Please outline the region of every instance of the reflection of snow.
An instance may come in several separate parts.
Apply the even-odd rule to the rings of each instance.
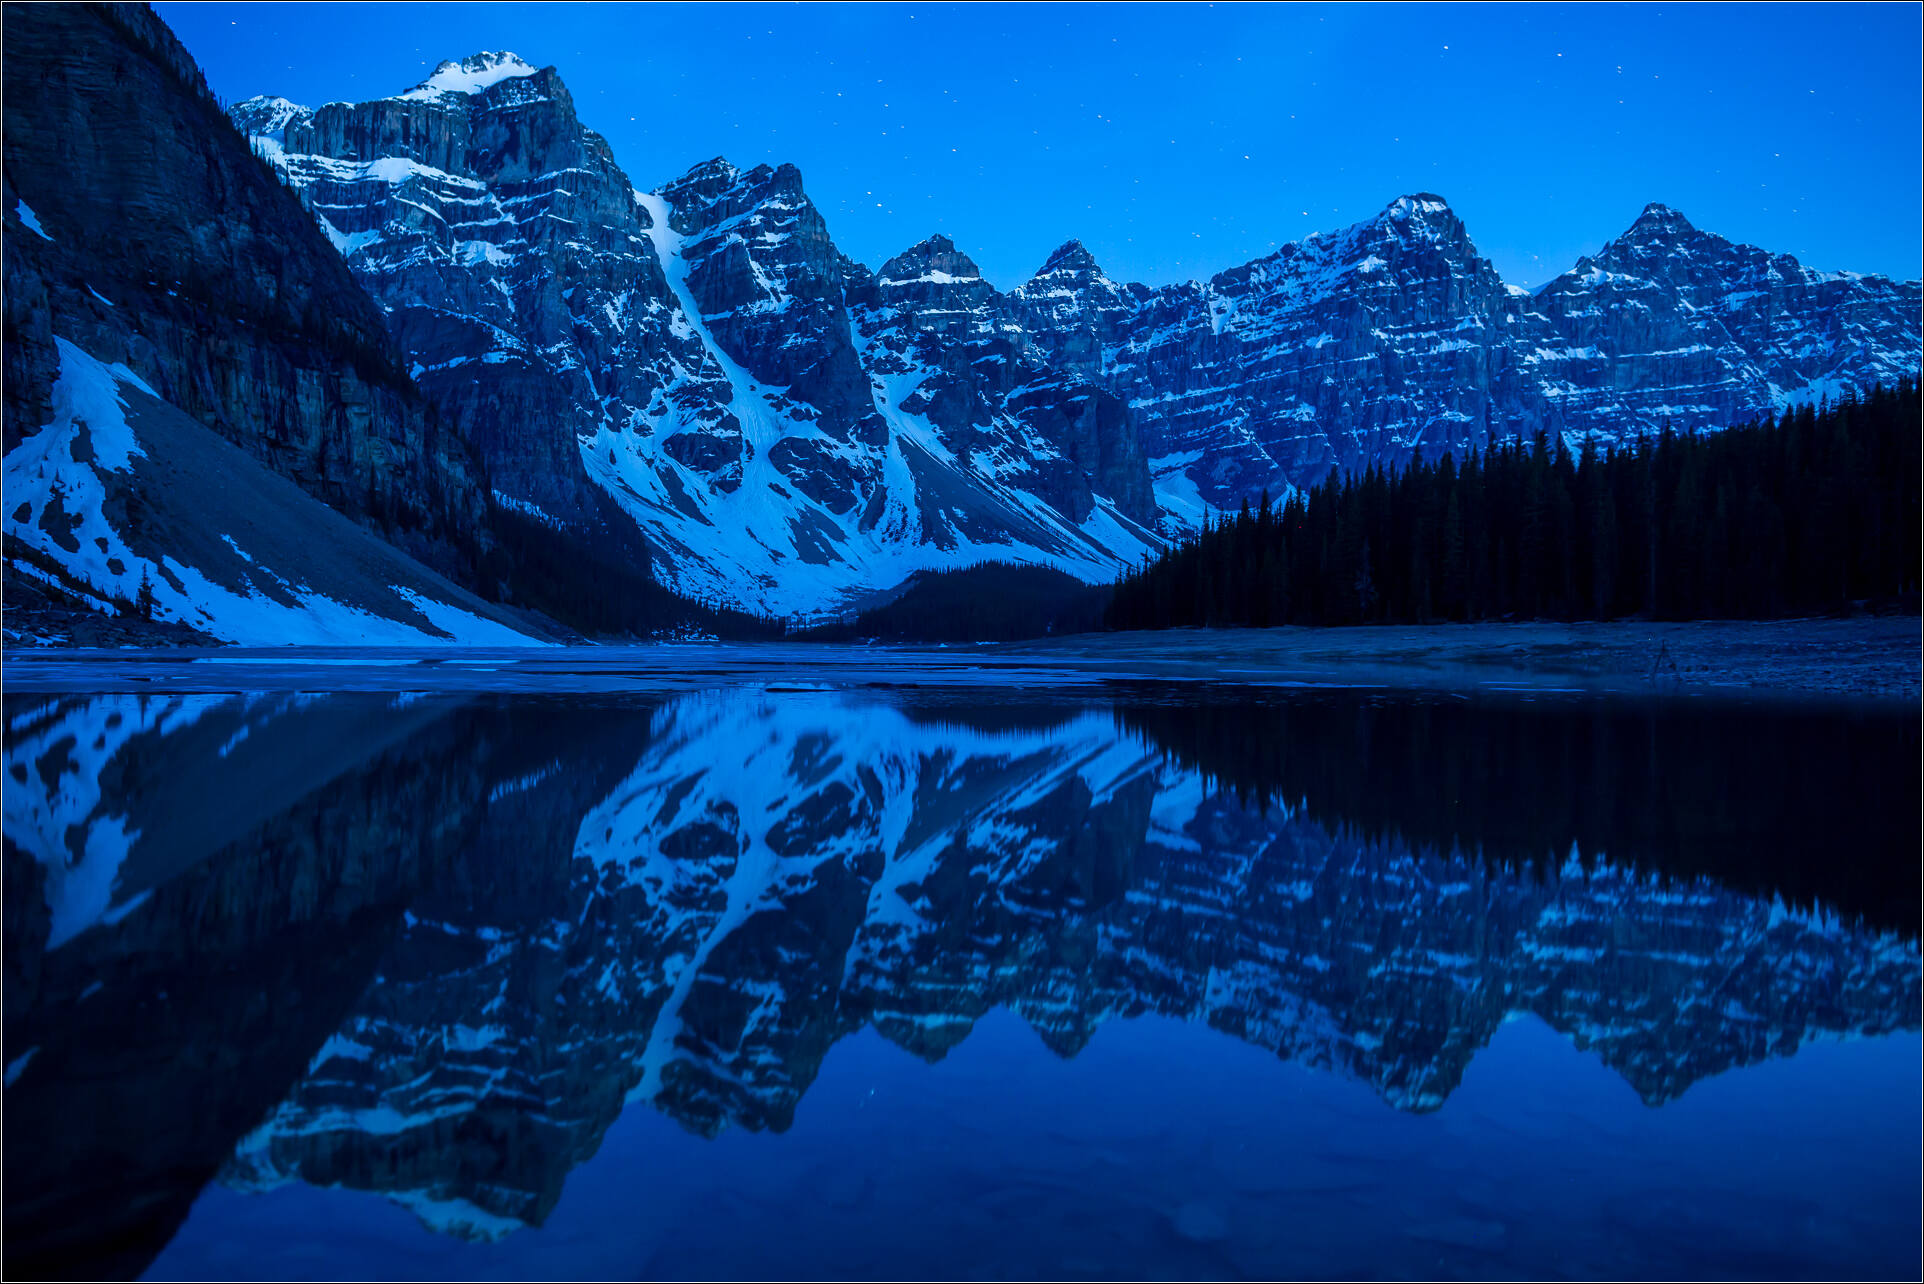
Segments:
[[[942,854],[961,848],[991,862],[995,877],[1012,878],[1053,851],[1054,841],[1020,815],[1072,780],[1081,782],[1091,807],[1155,768],[1154,751],[1102,714],[1087,711],[1047,729],[998,732],[914,720],[892,705],[832,692],[733,690],[686,695],[662,711],[649,749],[628,779],[582,821],[575,854],[625,869],[624,885],[641,885],[657,905],[722,903],[719,911],[665,912],[661,936],[690,943],[669,967],[676,979],[643,1057],[643,1075],[630,1095],[651,1096],[677,1052],[678,1014],[714,947],[760,909],[777,908],[824,863],[880,853],[883,871],[868,893],[867,923],[846,966],[917,925],[915,884],[927,877]],[[710,836],[719,857],[705,862],[663,847],[698,833]],[[755,1019],[778,1020],[782,995],[772,994],[755,1010]]]
[[[128,829],[122,801],[102,796],[102,770],[135,736],[151,732],[164,737],[198,720],[207,710],[235,697],[209,694],[164,695],[116,694],[46,706],[9,725],[5,754],[4,826],[7,838],[37,859],[46,871],[46,895],[53,916],[48,948],[56,948],[98,921],[112,921],[138,903],[138,897],[116,907],[113,903],[117,875],[139,833]]]
[[[355,1147],[420,1161],[389,1196],[447,1234],[490,1239],[522,1225],[565,1156],[591,1152],[621,1101],[646,1100],[692,1128],[780,1126],[813,1080],[824,1048],[866,1024],[921,1057],[943,1056],[995,1007],[1012,1009],[1066,1056],[1110,1023],[1151,1014],[1210,1029],[1301,1065],[1362,1081],[1400,1110],[1437,1109],[1496,1030],[1526,1011],[1612,1068],[1655,1105],[1712,1073],[1791,1052],[1813,1038],[1915,1025],[1917,945],[1693,880],[1664,881],[1604,862],[1524,873],[1323,828],[1307,807],[1251,809],[1218,792],[1104,708],[1061,704],[1061,718],[998,716],[988,700],[948,723],[941,710],[788,681],[691,693],[659,705],[633,767],[548,855],[574,857],[567,891],[532,916],[513,895],[409,912],[386,978],[310,1061],[305,1078],[237,1152],[225,1180],[251,1190],[302,1178],[302,1164]],[[482,1180],[431,1153],[471,1128],[527,1127],[526,1170]],[[523,820],[591,765],[567,753],[541,766],[520,762],[493,793]],[[23,744],[95,731],[69,708],[22,716],[12,731]],[[219,713],[197,735],[210,758],[227,735]],[[232,753],[262,752],[258,734]]]

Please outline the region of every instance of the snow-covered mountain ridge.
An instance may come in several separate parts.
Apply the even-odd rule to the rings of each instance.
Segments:
[[[1093,387],[1010,373],[965,405],[947,394],[942,348],[902,329],[918,305],[839,256],[792,167],[743,170],[711,161],[654,193],[638,192],[615,165],[604,141],[577,121],[568,92],[551,70],[492,77],[508,58],[489,54],[436,72],[471,88],[305,110],[278,99],[250,99],[233,116],[294,184],[389,318],[419,384],[482,452],[502,501],[558,526],[584,527],[598,490],[613,498],[651,544],[656,578],[683,592],[790,615],[815,613],[897,585],[915,571],[1003,558],[1055,564],[1089,579],[1105,578],[1158,545],[1144,460],[1101,436],[1129,433],[1127,419]]]
[[[388,316],[419,383],[477,443],[506,502],[562,526],[582,521],[595,487],[613,497],[654,548],[656,575],[680,590],[792,615],[844,607],[915,572],[992,558],[1046,563],[1103,579],[1215,507],[1314,483],[1328,473],[1544,433],[1606,443],[1661,429],[1721,428],[1790,405],[1918,372],[1919,284],[1809,270],[1792,258],[1723,240],[1654,204],[1620,238],[1533,293],[1505,284],[1440,196],[1406,195],[1355,227],[1313,236],[1205,281],[1154,288],[1112,281],[1078,241],[1063,245],[1024,286],[999,292],[945,236],[932,237],[872,271],[841,254],[792,165],[742,170],[716,158],[647,194],[630,184],[601,137],[581,124],[558,73],[492,52],[442,66],[422,85],[391,98],[306,109],[279,98],[249,99],[232,116],[291,181]]]

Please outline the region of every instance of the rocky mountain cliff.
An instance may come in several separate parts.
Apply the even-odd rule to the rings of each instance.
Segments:
[[[406,95],[367,104],[329,103],[313,113],[280,100],[254,100],[235,109],[234,117],[283,168],[321,217],[319,223],[365,283],[378,282],[380,303],[423,391],[464,430],[489,463],[496,491],[549,520],[585,527],[596,518],[596,493],[581,466],[576,431],[613,422],[610,405],[648,404],[675,389],[678,367],[698,384],[723,380],[687,335],[671,329],[666,311],[644,305],[668,292],[628,184],[601,139],[580,127],[560,78],[502,54],[444,70]]]
[[[840,253],[795,168],[706,162],[649,193],[638,189],[578,113],[559,74],[498,52],[443,64],[424,83],[388,98],[307,108],[275,97],[246,101],[231,116],[269,166],[249,158],[178,42],[138,5],[27,9],[7,24],[6,293],[9,483],[33,499],[8,511],[9,574],[118,612],[156,584],[158,616],[218,636],[241,637],[168,556],[229,592],[301,612],[307,592],[431,637],[447,635],[406,594],[457,604],[449,591],[365,549],[331,570],[286,564],[258,577],[226,544],[238,531],[195,530],[195,563],[146,534],[197,522],[154,496],[158,475],[196,471],[198,446],[142,469],[19,455],[14,447],[50,425],[88,451],[56,387],[137,387],[369,533],[482,593],[559,609],[603,593],[582,627],[629,627],[649,579],[694,596],[794,617],[841,611],[899,589],[914,573],[993,560],[1041,563],[1102,581],[1215,509],[1354,469],[1544,432],[1572,444],[1661,430],[1723,427],[1798,401],[1845,394],[1919,370],[1919,285],[1810,268],[1697,230],[1674,211],[1652,205],[1623,236],[1533,294],[1504,284],[1440,197],[1404,196],[1356,227],[1312,237],[1205,281],[1153,288],[1113,281],[1080,243],[1068,242],[1023,286],[1000,292],[946,236],[931,237],[872,270]],[[321,522],[277,536],[282,551],[338,543]],[[272,517],[257,504],[222,519],[265,532]],[[102,532],[67,497],[76,485],[101,512]],[[381,632],[324,625],[319,633],[348,641]]]
[[[1842,395],[1919,369],[1919,285],[1808,268],[1701,232],[1655,205],[1621,238],[1534,294],[1505,284],[1441,197],[1417,193],[1347,230],[1314,236],[1208,280],[1153,289],[1111,281],[1081,243],[1063,245],[1025,285],[998,292],[948,237],[934,236],[871,270],[841,255],[792,165],[743,170],[713,159],[651,193],[631,192],[601,138],[579,123],[557,73],[493,52],[443,66],[424,84],[393,98],[309,110],[273,97],[241,103],[233,115],[291,180],[384,307],[418,377],[491,459],[504,500],[565,524],[590,507],[584,476],[616,499],[650,540],[666,582],[785,613],[848,605],[919,570],[990,558],[1047,562],[1098,579],[1217,508],[1353,470],[1545,432],[1571,442],[1732,425],[1799,401]]]
[[[486,523],[471,459],[460,440],[442,431],[407,379],[382,317],[285,190],[228,127],[189,54],[144,5],[31,7],[9,15],[4,27],[7,60],[5,182],[9,446],[22,430],[46,421],[57,362],[51,334],[61,335],[104,363],[124,363],[168,401],[336,509],[357,517],[391,511],[405,531],[395,542],[446,569],[459,569],[462,542],[485,535]]]
[[[475,584],[494,543],[476,459],[409,381],[385,319],[299,204],[222,114],[190,57],[156,16],[142,6],[56,5],[8,10],[4,24],[5,483],[7,579],[113,615],[150,615],[225,641],[523,640],[540,631],[486,606],[445,578]]]
[[[1652,205],[1622,237],[1534,293],[1504,284],[1442,198],[1420,194],[1398,199],[1377,216],[1338,233],[1316,235],[1204,282],[1147,290],[1109,282],[1079,245],[1064,247],[1018,295],[1030,299],[1029,326],[1055,359],[1088,370],[1128,399],[1140,422],[1162,493],[1229,507],[1258,488],[1313,484],[1333,469],[1402,464],[1419,448],[1429,459],[1543,431],[1573,446],[1588,438],[1604,445],[1663,430],[1716,430],[1791,406],[1889,383],[1919,370],[1919,283],[1807,269],[1794,260],[1697,231],[1676,212]]]
[[[1799,403],[1814,402],[1918,376],[1920,286],[1847,272],[1820,273],[1793,259],[1698,230],[1678,211],[1652,203],[1623,235],[1538,290],[1529,300],[1530,317],[1548,322],[1557,344],[1528,356],[1570,436],[1620,440],[1627,424],[1647,432],[1668,425],[1680,431],[1745,422]]]
[[[1155,545],[1147,473],[1125,413],[1090,389],[1019,379],[1013,366],[972,397],[938,396],[934,369],[901,320],[931,302],[901,294],[840,256],[793,166],[744,170],[712,160],[651,194],[634,190],[599,137],[580,123],[560,77],[502,52],[444,64],[423,84],[393,98],[308,110],[279,99],[250,99],[233,116],[297,188],[357,275],[382,305],[422,387],[487,459],[499,502],[559,527],[580,527],[610,497],[651,545],[657,577],[682,591],[789,614],[816,611],[899,585],[912,571],[1002,556],[1053,562],[1098,579]]]

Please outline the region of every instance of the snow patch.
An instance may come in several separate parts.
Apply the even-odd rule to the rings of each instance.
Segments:
[[[507,79],[531,76],[538,70],[511,52],[483,52],[457,62],[445,60],[426,81],[399,96],[403,100],[429,100],[452,94],[475,95]]]
[[[22,224],[30,230],[49,242],[53,242],[54,238],[43,228],[33,210],[22,200],[17,199],[15,209],[16,214]]]
[[[5,537],[33,550],[39,558],[15,563],[21,570],[89,600],[94,608],[115,616],[131,609],[147,594],[154,618],[183,622],[223,640],[250,645],[541,645],[537,639],[413,589],[393,585],[393,592],[428,621],[425,628],[335,600],[259,565],[227,536],[229,546],[282,595],[234,591],[163,551],[153,559],[135,554],[107,517],[109,478],[133,471],[134,460],[146,457],[127,419],[123,390],[129,386],[151,395],[153,390],[124,366],[103,364],[63,338],[55,338],[60,367],[53,391],[51,420],[8,452],[4,458]]]

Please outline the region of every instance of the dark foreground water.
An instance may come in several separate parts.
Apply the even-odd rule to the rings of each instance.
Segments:
[[[1919,724],[1915,713],[1525,698],[1128,687],[1065,693],[731,683],[650,693],[191,691],[9,694],[5,702],[5,1265],[8,1276],[286,1277],[1917,1276],[1920,1262]]]

